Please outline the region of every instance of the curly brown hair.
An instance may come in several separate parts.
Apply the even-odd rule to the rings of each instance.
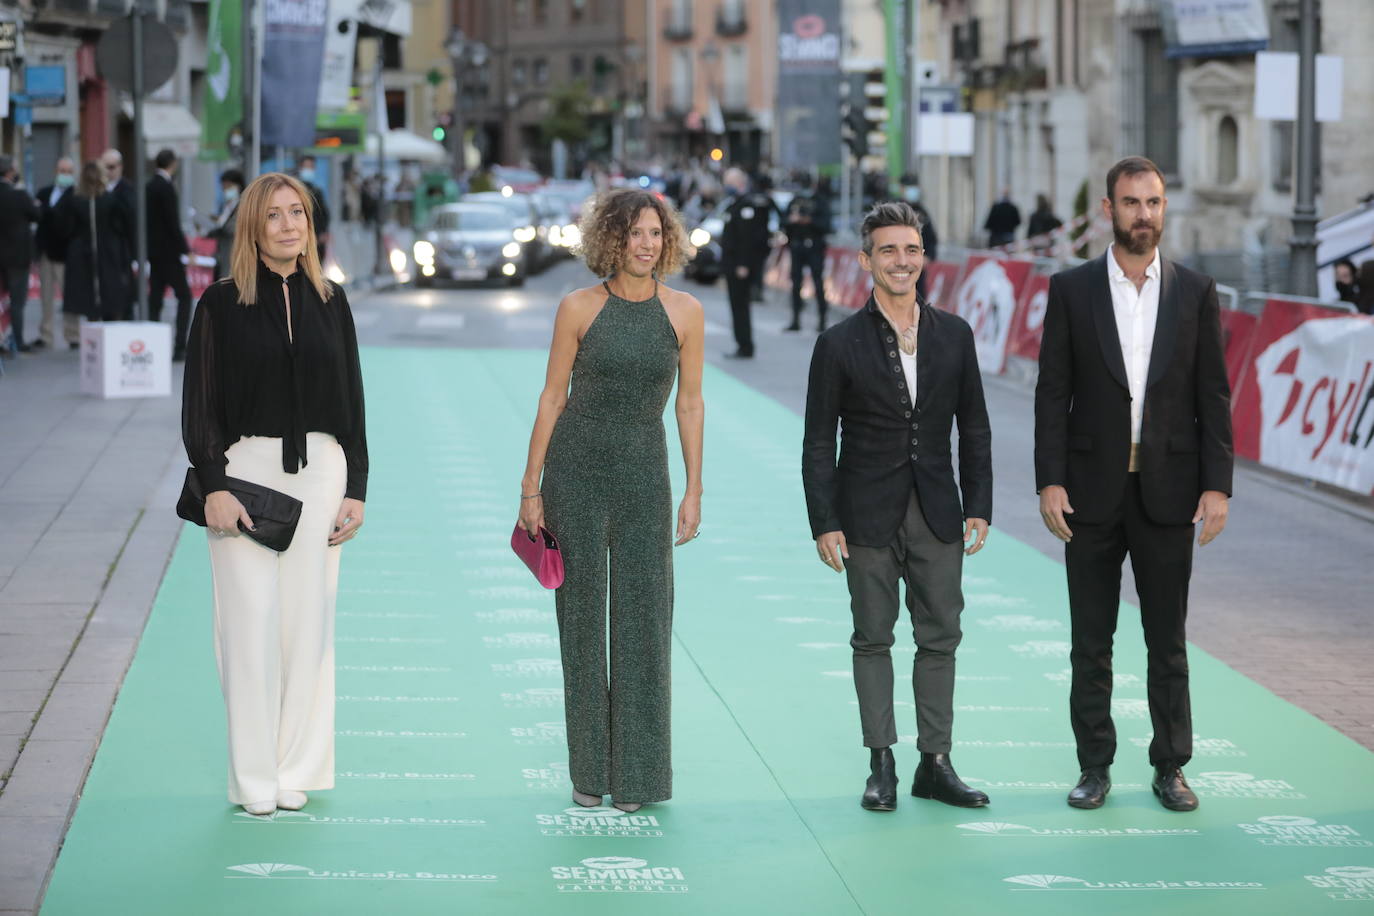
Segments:
[[[622,264],[631,229],[643,209],[652,209],[658,214],[662,227],[662,249],[654,274],[661,277],[677,273],[695,252],[688,242],[680,216],[672,206],[652,193],[635,188],[622,188],[605,191],[598,195],[580,218],[581,242],[575,251],[597,277],[607,277],[616,272]]]

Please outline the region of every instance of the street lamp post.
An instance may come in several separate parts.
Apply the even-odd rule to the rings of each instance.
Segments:
[[[1299,27],[1299,68],[1294,179],[1293,236],[1291,242],[1291,292],[1297,295],[1313,297],[1317,295],[1316,268],[1316,223],[1315,188],[1318,165],[1315,156],[1315,85],[1316,21],[1315,0],[1302,0]]]
[[[481,41],[468,38],[460,28],[454,28],[445,44],[445,49],[452,61],[454,83],[451,122],[453,137],[453,167],[455,174],[461,174],[467,170],[464,111],[465,106],[464,89],[469,71],[480,70],[486,65],[489,54],[487,46]]]

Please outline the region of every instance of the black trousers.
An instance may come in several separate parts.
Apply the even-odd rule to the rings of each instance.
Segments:
[[[30,266],[6,266],[0,267],[0,285],[9,297],[9,313],[16,346],[22,346],[27,342],[24,335],[24,315],[28,297]]]
[[[739,353],[745,356],[751,356],[754,352],[751,312],[752,280],[747,270],[744,277],[738,276],[738,266],[732,265],[723,268],[733,323],[734,334]]]
[[[177,298],[177,311],[175,321],[174,352],[183,352],[186,346],[192,303],[185,267],[178,258],[168,259],[160,258],[155,260],[150,259],[149,298],[149,319],[156,322],[160,320],[166,290],[170,287]]]
[[[943,543],[933,534],[926,522],[913,487],[901,526],[888,546],[870,547],[850,544],[846,570],[854,629],[851,639],[853,673],[858,700],[864,745],[871,748],[889,747],[898,742],[893,710],[894,675],[891,654],[899,612],[899,583],[905,583],[905,600],[917,649],[913,663],[912,680],[916,708],[917,748],[924,753],[947,753],[951,750],[956,650],[962,639],[960,618],[964,605],[961,581],[963,543]]]
[[[798,325],[804,306],[802,295],[803,281],[803,272],[809,270],[817,301],[819,326],[822,330],[826,326],[827,304],[825,297],[823,276],[825,266],[826,244],[822,241],[814,241],[809,244],[803,243],[790,245],[792,292],[792,301],[793,323]]]
[[[1189,582],[1192,565],[1192,525],[1159,525],[1150,520],[1143,505],[1138,474],[1131,473],[1117,509],[1101,524],[1082,524],[1067,516],[1073,536],[1065,549],[1072,632],[1070,714],[1081,768],[1111,765],[1117,745],[1111,706],[1113,682],[1112,655],[1120,599],[1122,562],[1129,553],[1138,593],[1147,655],[1147,697],[1154,734],[1149,751],[1151,764],[1183,766],[1191,759],[1193,738],[1185,628]]]

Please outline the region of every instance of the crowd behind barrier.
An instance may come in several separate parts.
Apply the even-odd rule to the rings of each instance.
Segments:
[[[1357,314],[1350,305],[1260,291],[1243,296],[1234,288],[1218,286],[1223,343],[1231,389],[1236,454],[1262,465],[1369,496],[1374,494],[1374,316]],[[935,306],[959,314],[973,327],[981,368],[990,374],[1003,374],[1014,361],[1032,365],[1038,360],[1050,275],[1079,261],[1068,259],[1009,257],[997,251],[942,248],[942,259],[927,262],[924,273],[926,299]],[[851,309],[865,304],[871,287],[866,273],[858,266],[858,248],[834,244],[827,252],[825,283],[827,301]],[[789,255],[784,245],[774,252],[764,278],[771,287],[791,290]]]

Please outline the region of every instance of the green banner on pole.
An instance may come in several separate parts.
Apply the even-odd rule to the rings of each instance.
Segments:
[[[241,29],[242,3],[238,0],[211,0],[209,10],[206,94],[199,159],[221,162],[232,157],[230,136],[241,131],[243,112]]]
[[[908,130],[907,126],[908,98],[915,80],[910,72],[914,62],[908,59],[906,50],[903,46],[907,19],[910,15],[907,0],[883,0],[886,31],[885,103],[889,112],[886,125],[889,179],[896,185],[906,169]]]

